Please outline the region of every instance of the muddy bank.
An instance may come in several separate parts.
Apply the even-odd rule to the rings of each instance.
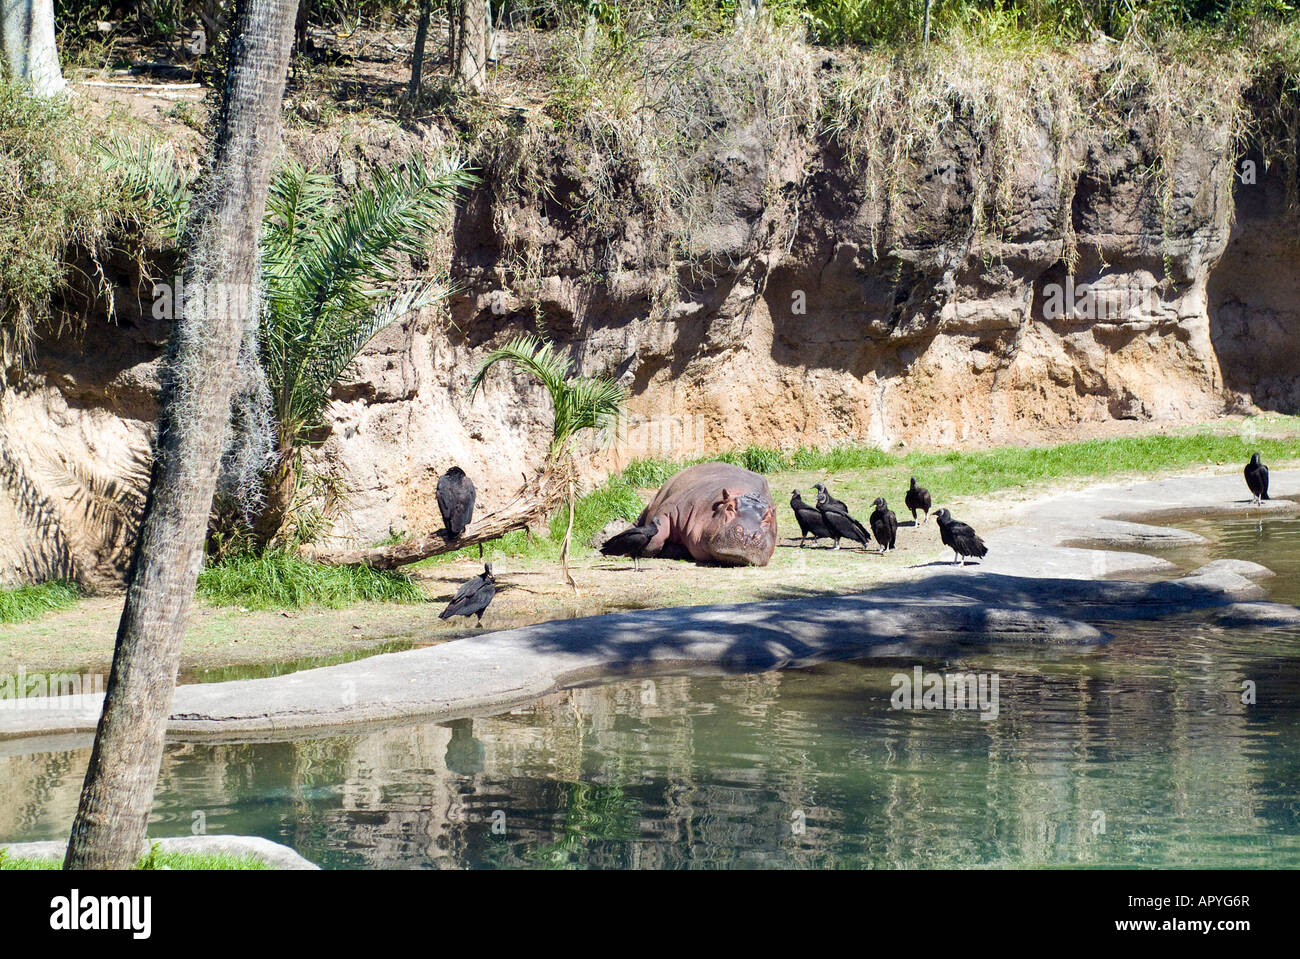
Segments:
[[[477,559],[417,568],[411,572],[430,599],[426,604],[358,604],[345,609],[257,610],[197,605],[186,632],[181,683],[263,677],[481,635],[487,632],[616,612],[691,605],[789,600],[854,593],[916,578],[931,563],[950,559],[933,521],[919,527],[902,518],[896,549],[887,555],[847,548],[834,552],[828,542],[800,549],[791,534],[793,521],[782,503],[779,543],[769,567],[700,571],[690,563],[649,559],[636,574],[629,560],[608,559],[583,551],[572,560],[580,592],[565,587],[554,561],[495,559],[501,587],[480,631],[466,620],[440,621],[436,615],[461,583],[482,571]],[[1147,482],[1081,479],[1032,490],[1016,489],[948,503],[957,517],[974,525],[994,547],[988,567],[1017,575],[1041,567],[1061,576],[1079,576],[1081,556],[1088,576],[1170,577],[1174,567],[1142,551],[1191,541],[1178,529],[1097,519],[1079,527],[1070,503],[1093,489],[1127,488]],[[58,671],[107,674],[122,602],[121,595],[87,598],[73,608],[3,627],[0,673]],[[877,495],[846,474],[835,487],[852,502]],[[807,489],[819,476],[796,474],[778,479]],[[1105,550],[1072,551],[1071,546],[1100,544]],[[1157,498],[1143,505],[1142,513],[1168,502]],[[1225,497],[1239,494],[1225,476]],[[1280,499],[1271,508],[1287,508]]]
[[[936,560],[911,568],[912,580],[861,594],[777,602],[674,608],[538,624],[437,646],[267,679],[185,686],[177,690],[169,732],[181,738],[275,737],[314,730],[425,718],[448,719],[513,706],[575,683],[599,677],[686,668],[747,671],[804,665],[835,658],[934,656],[973,645],[1008,643],[1085,647],[1105,640],[1092,621],[1167,617],[1215,606],[1259,625],[1294,622],[1294,609],[1260,602],[1265,593],[1256,581],[1268,571],[1242,563],[1214,563],[1176,579],[1141,583],[1102,578],[1118,571],[1159,570],[1165,563],[1143,554],[1062,545],[1099,529],[1107,543],[1146,541],[1146,525],[1114,519],[1152,506],[1242,512],[1252,508],[1241,495],[1238,476],[1216,475],[1103,485],[1025,504],[1016,511],[1036,522],[1003,527],[990,534],[991,555],[985,564],[960,567]],[[100,697],[76,696],[55,703],[18,702],[0,712],[0,738],[14,740],[5,749],[25,750],[88,740],[98,719]],[[1278,497],[1300,493],[1300,471],[1278,471],[1273,479]],[[1265,508],[1277,513],[1297,510],[1295,502],[1278,498]]]

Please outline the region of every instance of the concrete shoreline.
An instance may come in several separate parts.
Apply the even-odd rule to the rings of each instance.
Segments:
[[[548,622],[271,678],[180,686],[175,693],[168,738],[191,740],[286,739],[396,722],[448,720],[513,707],[577,683],[632,674],[680,669],[758,670],[805,665],[830,659],[943,655],[957,648],[1003,643],[1083,648],[1107,638],[1093,623],[1103,620],[1155,618],[1217,607],[1231,624],[1290,625],[1300,622],[1300,609],[1265,602],[1257,580],[1271,574],[1260,565],[1221,560],[1183,577],[1143,582],[1118,581],[1115,576],[1170,574],[1172,564],[1139,551],[1143,547],[1200,542],[1196,534],[1121,519],[1161,510],[1281,514],[1300,510],[1300,504],[1282,498],[1252,506],[1239,473],[1105,484],[1027,502],[1013,509],[1010,524],[989,532],[987,562],[959,568],[941,560],[914,567],[916,578],[857,594],[741,604],[667,608]],[[89,746],[103,701],[101,695],[61,697],[57,705],[30,700],[0,702],[0,755]],[[1274,472],[1273,483],[1277,496],[1300,494],[1300,470]]]
[[[224,835],[203,836],[169,837],[146,841],[141,851],[141,858],[149,854],[151,844],[156,842],[161,852],[170,854],[225,855],[251,858],[259,861],[271,870],[319,870],[318,866],[303,857],[290,847],[256,836]],[[21,843],[0,843],[0,849],[15,859],[50,859],[63,860],[68,844],[63,839]]]

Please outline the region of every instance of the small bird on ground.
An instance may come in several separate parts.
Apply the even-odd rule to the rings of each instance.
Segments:
[[[1269,474],[1268,468],[1261,462],[1260,453],[1255,452],[1244,470],[1245,479],[1249,489],[1254,498],[1253,502],[1257,505],[1261,505],[1263,500],[1268,500]]]
[[[910,486],[905,495],[905,505],[911,512],[915,524],[918,510],[922,511],[923,515],[922,524],[928,519],[928,515],[931,508],[931,497],[928,490],[917,485],[916,477],[911,477]]]
[[[453,466],[440,477],[437,485],[436,498],[444,525],[451,539],[459,538],[471,521],[476,498],[476,490],[474,484],[458,466]]]
[[[653,519],[643,526],[634,526],[612,537],[599,548],[603,556],[628,556],[634,559],[634,568],[639,572],[639,560],[649,543],[658,532],[658,525]]]
[[[491,563],[485,563],[484,572],[463,584],[458,590],[450,603],[439,615],[439,619],[447,619],[453,616],[477,616],[477,625],[481,627],[483,614],[496,594],[496,580],[493,573]]]
[[[828,489],[824,484],[819,483],[814,485],[818,490],[817,507],[827,528],[835,542],[834,548],[839,550],[841,538],[848,538],[866,547],[870,540],[870,535],[859,521],[849,515],[846,504],[832,497]]]
[[[869,519],[870,526],[876,540],[880,544],[882,553],[887,552],[895,547],[898,525],[895,513],[887,508],[887,502],[883,497],[879,497],[874,502],[875,509]]]
[[[966,557],[984,558],[987,554],[987,547],[971,526],[953,519],[948,509],[942,508],[935,512],[936,520],[940,529],[941,539],[944,544],[954,550],[954,565],[960,560],[962,566],[966,565]]]
[[[795,489],[790,500],[790,504],[801,530],[800,548],[805,546],[807,536],[811,534],[815,543],[818,538],[831,538],[833,535],[823,519],[821,513],[816,507],[807,505],[802,499],[800,490]]]

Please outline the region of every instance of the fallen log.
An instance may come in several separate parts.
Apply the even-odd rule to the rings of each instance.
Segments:
[[[514,530],[527,528],[548,513],[563,501],[566,487],[566,476],[559,472],[528,480],[511,501],[499,510],[474,522],[457,538],[450,538],[445,529],[389,545],[365,548],[325,548],[306,545],[299,547],[298,554],[304,559],[329,565],[361,565],[380,570],[391,570],[437,555],[495,540]]]

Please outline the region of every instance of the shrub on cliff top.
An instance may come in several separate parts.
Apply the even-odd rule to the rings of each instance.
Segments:
[[[105,252],[113,232],[133,219],[136,207],[100,163],[93,145],[99,134],[67,97],[41,98],[31,96],[23,85],[0,76],[0,370],[31,359],[40,327],[49,315],[51,301],[68,283],[71,268],[65,253],[76,247],[94,257]],[[79,322],[75,315],[59,315],[59,322]],[[102,281],[86,278],[95,290],[102,290]]]

